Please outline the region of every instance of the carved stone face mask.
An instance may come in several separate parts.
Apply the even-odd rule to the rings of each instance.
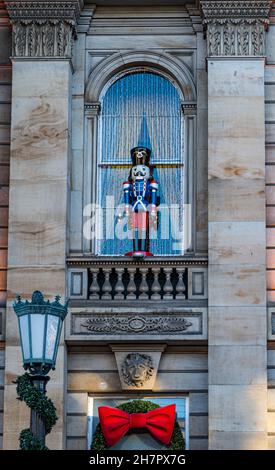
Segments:
[[[136,165],[138,166],[134,166],[131,171],[131,176],[134,181],[137,179],[149,179],[150,173],[149,167],[142,165]]]
[[[151,356],[145,354],[133,353],[129,353],[125,359],[122,365],[122,374],[124,382],[131,386],[142,387],[144,383],[152,378],[154,368]]]
[[[137,363],[133,364],[130,364],[128,370],[129,375],[133,383],[139,384],[138,383],[146,381],[147,374],[148,368],[145,363]]]

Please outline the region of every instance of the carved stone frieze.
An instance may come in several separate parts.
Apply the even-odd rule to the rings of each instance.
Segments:
[[[167,339],[182,340],[207,339],[207,309],[203,307],[195,307],[191,308],[179,307],[171,305],[163,308],[160,303],[157,307],[143,306],[136,307],[130,306],[126,307],[120,306],[112,307],[111,304],[107,307],[100,306],[86,307],[70,307],[69,312],[69,320],[66,324],[66,339],[72,341],[78,340],[83,341],[88,341],[92,338],[96,341],[109,340],[138,341],[148,339],[166,341]]]
[[[202,1],[201,4],[203,15],[203,22],[207,31],[208,56],[264,56],[265,52],[265,32],[269,23],[269,14],[272,2],[268,0],[256,1],[250,0],[234,1],[218,1],[214,0],[210,1]]]
[[[50,57],[63,58],[71,58],[73,40],[76,36],[76,24],[79,13],[79,1],[75,1],[43,2],[7,2],[7,8],[13,28],[13,57],[33,57],[46,58]]]
[[[94,316],[84,321],[81,325],[83,327],[89,332],[95,334],[101,334],[105,333],[112,334],[126,333],[131,334],[145,333],[156,334],[174,334],[185,331],[192,326],[192,323],[181,316],[149,316],[126,316],[118,315],[114,316],[108,315],[103,316]]]

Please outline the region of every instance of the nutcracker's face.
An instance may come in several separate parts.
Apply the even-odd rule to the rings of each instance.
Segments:
[[[150,172],[149,167],[148,167],[144,165],[136,165],[138,166],[134,166],[131,171],[131,176],[134,181],[137,179],[149,179],[150,175]]]

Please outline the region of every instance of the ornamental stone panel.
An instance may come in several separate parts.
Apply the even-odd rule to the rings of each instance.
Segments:
[[[64,58],[71,58],[73,39],[76,39],[76,23],[80,12],[78,1],[73,1],[41,2],[37,1],[35,2],[7,2],[7,8],[13,28],[13,34],[12,39],[13,49],[12,53],[14,57],[28,57],[47,58],[51,57]]]
[[[187,308],[171,306],[165,308],[161,306],[132,306],[125,307],[118,306],[114,307],[73,307],[69,308],[69,313],[67,322],[66,339],[72,341],[110,341],[119,340],[123,341],[158,340],[164,341],[175,340],[198,340],[207,339],[207,308]]]

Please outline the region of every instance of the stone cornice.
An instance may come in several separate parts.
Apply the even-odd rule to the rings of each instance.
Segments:
[[[72,42],[76,35],[76,25],[80,12],[80,0],[62,1],[55,1],[49,0],[47,1],[5,1],[13,29],[13,56],[16,57],[48,58],[52,57],[65,58],[70,58],[72,50]]]
[[[201,5],[203,13],[203,17],[204,23],[215,22],[221,23],[228,20],[233,21],[235,20],[240,21],[245,20],[251,22],[258,20],[268,24],[268,18],[272,2],[271,0],[262,0],[258,1],[254,0],[232,0],[230,1],[212,0],[201,1]]]
[[[50,1],[52,0],[45,1],[41,1],[6,1],[7,8],[12,21],[29,20],[37,19],[38,20],[58,19],[71,20],[75,23],[80,13],[80,5],[78,0],[64,1]]]
[[[208,55],[211,57],[216,56],[247,57],[260,57],[265,55],[265,32],[269,23],[269,15],[272,3],[272,0],[263,0],[259,1],[253,0],[235,0],[229,1],[210,0],[206,1],[201,1],[203,20],[207,33]]]
[[[71,267],[86,267],[91,268],[92,266],[105,267],[111,266],[114,267],[121,267],[125,268],[130,267],[139,267],[143,266],[148,267],[157,266],[164,267],[162,266],[181,267],[199,267],[203,266],[207,267],[208,263],[208,259],[205,257],[190,257],[164,256],[158,257],[156,256],[135,261],[131,258],[128,258],[124,256],[93,256],[89,257],[81,256],[73,256],[68,258],[67,259],[67,265]]]

